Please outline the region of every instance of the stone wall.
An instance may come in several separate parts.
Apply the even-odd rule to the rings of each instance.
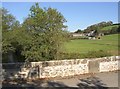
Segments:
[[[24,69],[23,73],[20,74],[22,74],[26,71],[24,70],[28,71],[28,77],[25,78],[44,78],[61,77],[72,76],[76,75],[92,73],[107,72],[111,71],[120,70],[120,56],[112,56],[110,57],[97,58],[87,59],[79,59],[63,60],[46,61],[42,62],[32,62],[28,63],[29,67],[28,68],[26,67],[22,69]],[[21,68],[21,65],[24,65],[24,63],[20,63],[19,65],[17,64],[8,64],[10,65],[6,64],[3,64],[3,68],[4,68],[7,74],[6,73],[7,77],[10,73],[13,77],[14,71],[16,75],[19,71],[19,70],[23,70],[19,68]]]
[[[90,73],[94,73],[105,72],[119,70],[120,68],[120,56],[112,56],[110,57],[97,58],[89,59],[80,59],[64,60],[53,61],[37,62],[31,62],[31,66],[39,66],[39,77],[42,78],[58,77],[63,77],[77,75]]]
[[[100,65],[100,72],[105,72],[117,70],[120,70],[120,61],[112,61],[108,62],[101,62]]]
[[[42,78],[55,77],[62,77],[75,75],[88,73],[88,65],[86,64],[75,64],[73,65],[63,65],[65,66],[62,65],[58,66],[54,66],[44,67],[41,75]]]

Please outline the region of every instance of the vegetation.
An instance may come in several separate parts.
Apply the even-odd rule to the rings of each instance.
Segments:
[[[19,25],[18,22],[13,15],[9,14],[7,10],[3,8],[2,10],[3,10],[2,16],[3,16],[2,20],[3,26],[2,24],[3,30],[2,28],[3,34],[3,51],[2,53],[4,57],[3,56],[3,60],[4,62],[4,58],[8,55],[13,55],[11,56],[18,55],[15,57],[22,59],[24,58],[25,59],[28,61],[32,61],[47,60],[59,59],[60,50],[62,49],[61,46],[61,44],[65,41],[66,41],[67,32],[65,31],[66,27],[63,23],[67,21],[66,20],[61,13],[54,9],[53,8],[43,9],[39,7],[38,3],[37,3],[30,8],[30,13],[26,19],[23,23],[24,24]]]
[[[80,29],[78,29],[78,30],[73,33],[82,33],[84,32]]]
[[[74,53],[70,52],[72,53],[67,52],[65,53],[61,53],[61,59],[76,59],[89,58],[97,58],[109,56],[113,55],[109,52],[101,50],[97,51],[89,51],[85,53]]]
[[[73,33],[90,33],[91,31],[95,31],[96,36],[97,36],[101,33],[102,33],[106,35],[119,33],[120,32],[119,25],[120,24],[113,24],[113,22],[111,21],[107,21],[109,22],[101,22],[87,27],[87,28],[83,30],[79,30],[79,29]]]
[[[83,39],[88,39],[88,37],[86,36],[82,36],[72,37],[71,35],[70,39],[73,40],[80,39],[78,40]]]
[[[112,51],[110,52],[118,51],[118,47],[120,47],[118,43],[118,36],[120,36],[120,34],[114,34],[112,35],[108,35],[102,36],[100,40],[96,39],[97,40],[91,40],[83,39],[85,40],[79,39],[81,40],[78,39],[72,40],[68,42],[67,41],[64,45],[66,49],[65,48],[65,53],[85,53],[86,54],[88,52],[93,51],[97,51],[101,50],[106,51]],[[113,55],[115,55],[114,52]]]
[[[111,34],[115,34],[120,32],[119,25],[110,25],[112,26],[108,26],[101,29],[101,32],[105,34],[106,35]]]
[[[119,25],[110,25],[112,26],[108,26],[101,29],[102,30],[109,30],[113,28],[118,28]]]
[[[109,22],[102,22],[89,26],[85,29],[84,28],[84,33],[89,32],[95,30],[98,32],[101,30],[99,29],[102,29],[104,27],[113,25],[113,22],[111,21],[107,21]]]
[[[65,43],[64,46],[66,48],[63,53],[61,53],[62,60],[63,59],[69,59],[84,58],[92,58],[103,57],[107,56],[120,55],[118,54],[119,52],[120,46],[118,42],[120,41],[120,39],[118,39],[120,36],[120,34],[113,34],[111,35],[107,35],[103,36],[100,40],[98,39],[94,40],[80,39],[74,39],[70,41]]]
[[[103,33],[107,34],[107,36],[103,36],[100,40],[88,40],[88,37],[78,37],[69,41],[70,38],[71,40],[71,35],[66,31],[66,27],[68,27],[63,24],[67,21],[66,20],[62,14],[55,9],[51,8],[47,8],[43,9],[39,7],[38,3],[37,3],[30,8],[30,12],[27,17],[21,25],[12,14],[11,14],[4,8],[0,9],[2,10],[2,52],[3,62],[9,62],[10,58],[16,59],[13,61],[39,61],[52,60],[77,58],[87,58],[100,57],[113,55],[117,55],[118,48],[120,47],[118,44],[118,36],[120,36],[120,35],[114,33],[120,32],[119,31],[119,25],[113,25],[112,21],[106,22],[102,22],[88,27],[83,31],[79,29],[74,33],[87,33],[93,30],[95,30],[95,31],[97,35],[102,32]],[[113,35],[108,35],[110,34],[115,34]]]

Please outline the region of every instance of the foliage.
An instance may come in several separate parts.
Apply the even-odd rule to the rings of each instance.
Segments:
[[[2,61],[4,62],[8,62],[9,59],[11,59],[7,56],[11,53],[14,55],[15,59],[20,60],[18,59],[22,60],[24,59],[20,57],[23,55],[20,54],[21,50],[19,45],[18,43],[19,39],[16,38],[21,34],[17,31],[20,30],[21,27],[19,21],[17,21],[15,17],[11,14],[4,8],[1,8],[0,10],[2,13]],[[19,55],[18,53],[19,51]]]
[[[119,28],[119,24],[114,24],[110,21],[106,22],[103,22],[96,24],[90,26],[83,30],[85,31],[82,32],[87,33],[88,33],[94,30],[96,31],[96,36],[100,34],[101,33],[105,34],[106,35],[119,33],[120,32]]]
[[[79,36],[77,37],[71,37],[71,40],[82,39],[88,39],[88,37],[86,36]]]
[[[1,9],[0,10],[1,12],[2,10],[2,26],[3,32],[5,30],[9,30],[13,29],[16,25],[19,26],[19,24],[20,26],[19,21],[16,20],[14,16],[7,11],[7,9],[3,8]]]
[[[46,9],[43,9],[39,7],[38,3],[36,3],[36,5],[31,7],[30,9],[30,13],[28,18],[24,21],[23,26],[25,29],[29,29],[31,32],[30,34],[33,36],[31,41],[33,41],[27,45],[24,49],[23,54],[28,59],[36,61],[41,60],[49,60],[58,59],[60,50],[60,47],[61,45],[66,39],[67,32],[63,31],[66,27],[63,23],[66,22],[66,21],[62,14],[55,9],[50,8]]]
[[[24,56],[27,61],[31,61],[48,60],[59,59],[59,54],[62,48],[61,49],[61,44],[66,40],[68,36],[68,32],[66,30],[65,32],[66,27],[64,24],[66,21],[62,14],[55,9],[51,8],[45,9],[40,8],[37,2],[36,4],[31,7],[30,9],[30,13],[21,26],[18,21],[10,14],[5,10],[5,12],[3,12],[3,29],[1,29],[5,32],[3,32],[3,54],[8,54],[6,53],[12,52],[17,55],[21,55]],[[11,19],[6,20],[7,17],[9,17],[9,14]],[[3,30],[7,30],[5,31]]]
[[[112,26],[108,26],[101,29],[101,32],[105,34],[106,35],[110,34],[114,34],[119,33],[119,29],[120,31],[119,26],[120,25],[110,25]]]
[[[13,30],[11,29],[18,29],[20,26],[19,22],[17,21],[13,15],[9,14],[7,10],[4,8],[0,9],[1,11],[2,9],[2,39],[3,37],[2,42],[2,46],[3,48],[2,49],[3,53],[7,53],[9,51],[15,51],[15,47],[13,47],[13,43],[15,42],[15,35],[17,34],[13,33]]]
[[[87,33],[91,31],[96,30],[98,31],[102,28],[107,26],[111,26],[113,24],[112,21],[107,21],[109,22],[102,22],[89,26],[85,29],[84,28],[84,33]]]
[[[14,55],[14,58],[20,61],[24,61],[26,58],[26,61],[40,61],[51,60],[55,60],[63,58],[77,58],[96,57],[100,57],[109,55],[111,55],[107,53],[107,50],[114,50],[118,49],[116,41],[113,37],[106,39],[106,37],[101,40],[97,41],[97,40],[92,41],[94,40],[88,41],[90,40],[84,40],[86,39],[85,37],[81,38],[77,38],[82,40],[73,40],[69,41],[69,39],[71,36],[66,30],[67,25],[66,27],[64,24],[66,21],[66,20],[62,14],[55,9],[51,8],[45,8],[43,9],[39,7],[38,3],[37,3],[30,8],[30,12],[28,16],[21,25],[13,15],[8,12],[5,8],[0,9],[1,11],[2,9],[2,50],[3,58],[6,58],[6,54],[7,56],[10,52],[11,53]],[[88,27],[84,32],[88,32],[95,29],[97,35],[99,32],[99,30],[97,30],[107,26],[111,26],[112,24],[111,20],[110,22],[104,22]],[[64,49],[63,43],[67,41],[65,44],[65,46],[67,51],[63,53]],[[112,30],[116,28],[112,28],[111,33],[116,33]],[[82,32],[84,31],[79,30],[77,32]],[[104,51],[99,51],[99,50],[103,50]],[[79,53],[74,53],[77,52]]]
[[[97,58],[109,56],[113,55],[109,52],[101,50],[97,51],[89,51],[86,53],[61,53],[61,58],[64,59],[76,59],[89,58]]]
[[[78,29],[78,30],[73,33],[82,33],[84,32],[80,29]]]

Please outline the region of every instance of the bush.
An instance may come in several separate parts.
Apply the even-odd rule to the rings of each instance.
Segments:
[[[88,56],[88,58],[95,58],[102,57],[111,56],[111,53],[110,53],[106,51],[100,50],[98,51],[89,51],[86,56]]]
[[[64,59],[62,60],[67,59],[76,59],[89,58],[97,58],[102,57],[111,56],[111,53],[106,51],[100,50],[98,51],[90,51],[86,53],[61,53],[61,59]]]
[[[78,37],[71,37],[71,40],[82,39],[88,39],[88,37],[84,36],[80,36]]]

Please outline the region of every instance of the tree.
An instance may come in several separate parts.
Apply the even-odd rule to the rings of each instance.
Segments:
[[[66,21],[62,14],[55,9],[51,8],[45,9],[40,8],[37,2],[36,4],[31,7],[30,9],[30,13],[28,17],[24,22],[23,24],[23,28],[30,31],[29,32],[30,36],[32,37],[30,41],[27,45],[28,46],[24,46],[24,51],[22,52],[25,57],[29,60],[35,61],[44,60],[49,60],[58,59],[60,53],[61,45],[66,39],[66,37],[65,39],[67,33],[64,31],[63,30],[67,27],[64,24]]]
[[[22,57],[26,59],[26,61],[33,61],[48,60],[59,59],[59,55],[61,51],[63,42],[66,41],[68,34],[66,30],[65,30],[67,26],[64,25],[64,21],[65,23],[66,21],[62,14],[55,9],[51,8],[45,9],[40,8],[37,2],[36,4],[31,7],[30,9],[30,13],[23,23],[22,25],[15,19],[13,15],[9,14],[7,10],[5,8],[4,11],[2,14],[3,16],[3,29],[2,27],[3,35],[3,42],[2,40],[3,46],[2,45],[3,51],[3,55],[6,54],[10,53],[14,54],[14,58],[15,56],[16,55],[20,55],[18,59]],[[6,57],[5,55],[4,57]]]
[[[73,33],[82,33],[82,31],[83,30],[79,29],[78,30]]]
[[[13,59],[13,55],[15,54],[19,47],[17,37],[18,39],[19,34],[18,36],[18,31],[16,30],[20,29],[20,25],[19,20],[18,22],[12,14],[8,14],[10,13],[4,8],[3,8],[1,9],[0,10],[1,12],[2,10],[2,57],[3,61],[7,61],[6,60],[8,61]],[[16,59],[18,59],[19,56],[20,58],[20,54],[18,54]]]
[[[5,30],[11,30],[13,25],[15,25],[13,24],[17,22],[15,21],[17,21],[13,15],[8,12],[5,8],[4,8],[0,9],[1,11],[2,9],[2,29]]]
[[[12,52],[14,48],[12,47],[11,43],[13,36],[11,33],[11,31],[10,31],[13,26],[13,25],[16,20],[14,16],[8,13],[8,12],[5,8],[1,8],[3,9],[0,9],[2,12],[2,39],[3,37],[2,41],[3,45],[2,43],[3,50],[2,48],[3,53],[7,53],[10,49]]]

